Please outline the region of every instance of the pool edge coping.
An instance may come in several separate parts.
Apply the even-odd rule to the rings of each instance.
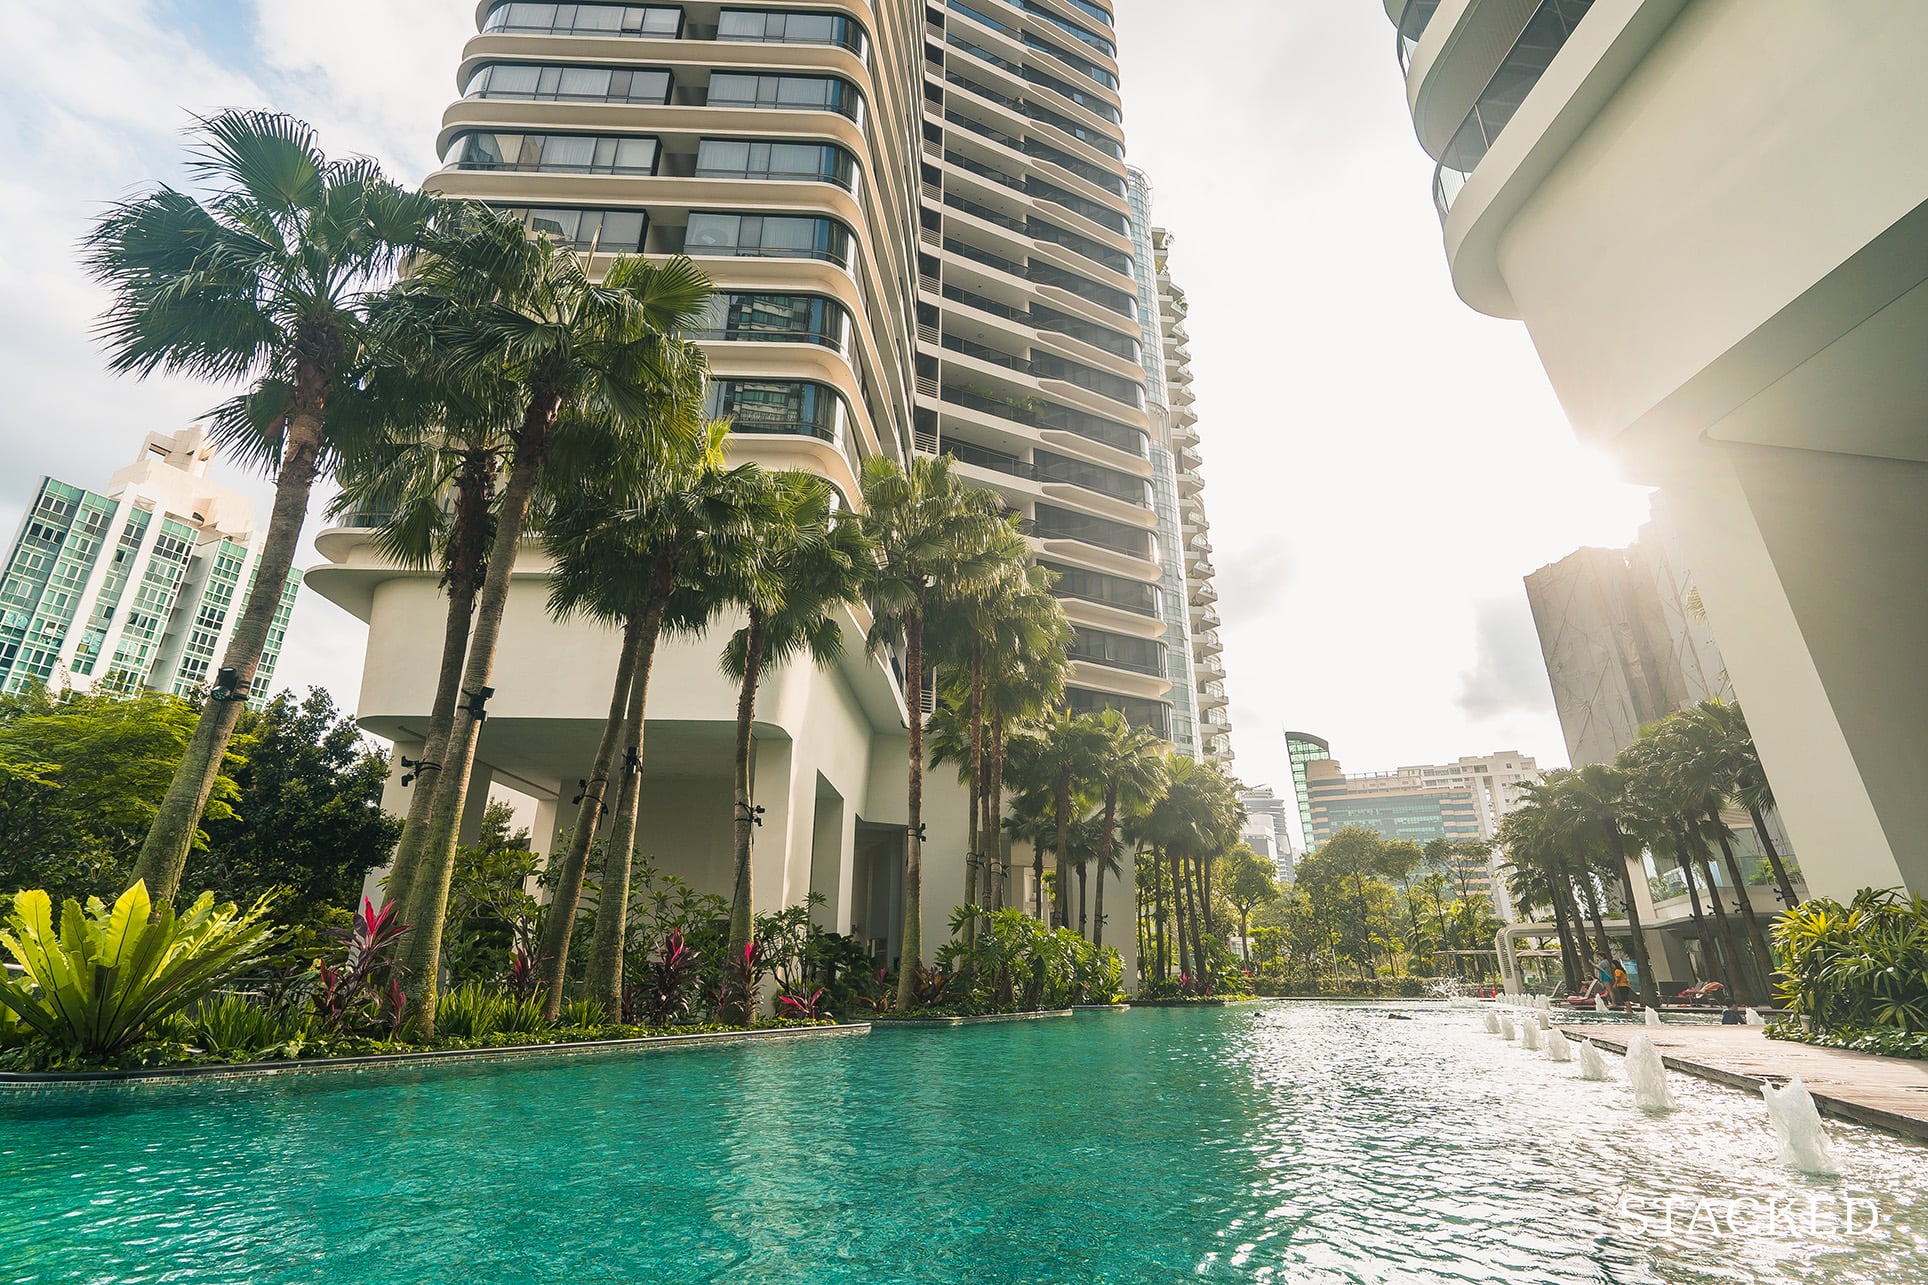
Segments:
[[[876,1018],[874,1025],[885,1029],[900,1028],[949,1028],[969,1025],[1021,1021],[1028,1021],[1075,1016],[1075,1008],[1060,1009],[1004,1014],[989,1014],[965,1016],[936,1015],[917,1018]]]
[[[54,1089],[212,1078],[250,1079],[293,1074],[335,1072],[411,1064],[445,1064],[469,1061],[506,1061],[529,1056],[586,1056],[598,1053],[731,1044],[788,1039],[869,1035],[871,1028],[869,1021],[810,1027],[794,1027],[636,1037],[613,1040],[577,1041],[470,1049],[424,1050],[401,1053],[243,1063],[78,1072],[0,1072],[0,1095],[15,1089]]]

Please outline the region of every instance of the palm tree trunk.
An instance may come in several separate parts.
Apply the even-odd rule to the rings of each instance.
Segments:
[[[734,880],[729,935],[730,959],[737,959],[751,942],[753,929],[752,856],[753,832],[756,818],[750,793],[750,760],[755,701],[765,640],[765,618],[761,609],[751,606],[744,657],[744,672],[737,709],[734,772]]]
[[[1089,914],[1088,862],[1077,865],[1079,909],[1079,935],[1089,940]]]
[[[1590,871],[1583,871],[1578,881],[1586,911],[1603,955],[1610,960],[1618,956],[1605,925],[1597,889]]]
[[[924,622],[920,605],[910,613],[906,628],[906,692],[909,717],[907,804],[908,818],[905,863],[902,939],[896,1008],[901,1012],[911,1009],[914,996],[914,973],[922,968],[921,909],[921,837],[924,764],[923,666]]]
[[[1115,785],[1108,785],[1105,791],[1101,835],[1093,913],[1093,929],[1091,940],[1094,947],[1102,949],[1105,917],[1103,911],[1103,890],[1106,873],[1116,858],[1116,819],[1117,791]]]
[[[297,381],[308,394],[287,421],[273,507],[252,586],[220,668],[233,670],[238,684],[231,699],[207,699],[134,865],[134,878],[145,882],[152,902],[172,902],[176,897],[205,808],[222,770],[229,745],[251,687],[301,536],[312,490],[317,478],[324,426],[319,409],[332,382],[332,371],[317,371],[305,364]]]
[[[1052,905],[1052,927],[1068,926],[1069,872],[1069,831],[1071,800],[1071,782],[1068,770],[1060,770],[1055,801],[1056,841],[1053,854],[1054,875]]]
[[[1681,872],[1688,892],[1691,912],[1705,959],[1713,976],[1710,980],[1720,980],[1728,989],[1730,995],[1735,994],[1733,980],[1714,944],[1698,889],[1689,847],[1681,833],[1675,832],[1674,843],[1677,865]]]
[[[990,887],[990,910],[1003,909],[1006,881],[1006,851],[1002,823],[1002,788],[1005,750],[1004,714],[997,710],[991,718],[991,748],[989,788],[985,802],[986,815],[982,832],[988,835],[991,852],[989,869]]]
[[[1153,905],[1151,914],[1150,933],[1155,940],[1154,965],[1157,978],[1161,982],[1169,980],[1169,967],[1165,921],[1165,880],[1162,854],[1154,847],[1152,854]]]
[[[1181,979],[1195,979],[1197,971],[1191,953],[1185,926],[1186,918],[1185,906],[1186,890],[1181,874],[1182,858],[1175,854],[1169,856],[1172,892],[1172,931],[1176,947],[1176,961]]]
[[[560,398],[553,394],[534,395],[517,436],[514,458],[501,503],[461,688],[472,700],[456,708],[425,836],[416,892],[410,894],[418,909],[405,964],[420,1034],[432,1037],[441,959],[440,955],[459,824],[466,799],[483,717],[483,693],[490,685],[516,556],[524,526],[560,407]]]
[[[546,915],[538,949],[538,985],[544,996],[543,1016],[552,1021],[559,1015],[575,918],[579,906],[588,854],[606,808],[607,785],[623,726],[643,640],[643,625],[639,616],[632,616],[626,627],[606,721],[578,809],[570,841]]]
[[[1714,808],[1708,807],[1707,812],[1723,856],[1723,863],[1733,881],[1750,949],[1764,997],[1772,994],[1774,964],[1767,940],[1752,903],[1743,875],[1724,826]]]
[[[1205,947],[1200,908],[1203,884],[1203,874],[1202,869],[1197,872],[1196,886],[1187,886],[1187,893],[1194,959],[1198,967],[1198,976],[1205,993],[1211,993],[1212,983],[1209,958]],[[1186,862],[1187,868],[1203,864],[1198,862]],[[1187,876],[1189,885],[1192,877],[1188,868]]]
[[[646,610],[623,732],[624,756],[623,775],[604,855],[586,979],[586,996],[602,1004],[607,1015],[621,1015],[629,895],[634,848],[639,818],[648,687],[667,602],[667,595],[654,599]]]
[[[1702,841],[1690,832],[1690,846],[1697,863],[1697,870],[1704,877],[1709,893],[1708,900],[1713,911],[1717,931],[1727,962],[1730,994],[1744,1001],[1751,997],[1752,986],[1745,963],[1721,899],[1709,856]]]
[[[1784,907],[1791,909],[1800,904],[1781,856],[1769,833],[1762,810],[1755,804],[1746,802],[1745,807],[1751,819],[1765,855],[1773,872]]]
[[[1611,851],[1621,876],[1625,913],[1629,926],[1632,950],[1639,976],[1639,987],[1642,1003],[1649,1008],[1657,1008],[1659,1004],[1657,985],[1651,968],[1648,947],[1636,898],[1630,860],[1625,851],[1625,839],[1617,824],[1609,819],[1605,823]]]
[[[966,752],[967,801],[968,821],[965,895],[963,905],[979,905],[980,869],[984,865],[983,838],[985,827],[982,819],[983,773],[983,689],[984,685],[982,644],[979,639],[972,642],[971,683],[967,704],[967,734],[969,743]],[[978,923],[974,917],[964,925],[966,947],[974,942]]]
[[[477,597],[486,568],[489,506],[495,486],[494,454],[489,450],[467,451],[456,480],[456,502],[446,544],[443,584],[448,600],[444,639],[435,696],[413,783],[409,809],[387,881],[384,899],[399,906],[403,923],[413,922],[409,900],[414,890],[426,828],[436,794],[436,783],[459,695]]]
[[[1578,967],[1579,952],[1574,941],[1575,936],[1569,925],[1569,917],[1565,900],[1560,890],[1560,882],[1557,873],[1548,885],[1549,900],[1554,916],[1557,937],[1560,943],[1563,973],[1570,993],[1585,989],[1580,979],[1582,969]]]

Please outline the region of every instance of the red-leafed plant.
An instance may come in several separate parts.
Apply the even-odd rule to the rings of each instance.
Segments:
[[[389,995],[399,995],[401,968],[398,957],[399,944],[410,928],[399,920],[395,903],[387,903],[378,912],[367,897],[351,927],[335,934],[346,948],[346,959],[338,965],[325,959],[319,963],[313,1011],[322,1030],[335,1034],[357,1034],[387,1028],[392,1036],[400,1030],[402,1021],[400,1004],[388,1004],[389,1013],[384,1012],[384,982]]]
[[[825,991],[820,987],[806,995],[784,994],[777,996],[778,1015],[784,1019],[815,1022],[822,1019],[821,1006]]]
[[[753,941],[746,944],[742,951],[726,960],[716,984],[714,1007],[719,1021],[728,1025],[748,1026],[753,1023],[760,1001],[760,984],[765,972],[763,957],[758,944]]]
[[[689,1016],[691,993],[696,987],[701,959],[698,952],[689,947],[680,931],[671,931],[666,937],[638,987],[624,987],[624,1022],[640,1020],[651,1026],[668,1026]]]

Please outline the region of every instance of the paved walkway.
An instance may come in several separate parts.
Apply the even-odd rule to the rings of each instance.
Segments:
[[[1822,1048],[1786,1041],[1768,1040],[1760,1028],[1723,1026],[1600,1024],[1562,1027],[1570,1039],[1589,1039],[1608,1051],[1624,1054],[1628,1042],[1636,1035],[1649,1035],[1668,1068],[1756,1092],[1764,1079],[1778,1083],[1800,1076],[1823,1113],[1928,1140],[1928,1062]]]

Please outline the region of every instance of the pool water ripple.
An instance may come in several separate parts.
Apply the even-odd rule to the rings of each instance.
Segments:
[[[72,1095],[0,1097],[0,1282],[601,1282],[1175,1282],[1621,1284],[1928,1281],[1928,1148],[1833,1123],[1842,1179],[1810,1179],[1779,1168],[1763,1105],[1733,1090],[1672,1076],[1680,1110],[1662,1119],[1639,1113],[1622,1078],[1603,1085],[1482,1031],[1467,1009],[1409,1007],[1416,1021],[1388,1022],[1384,1007],[1282,1004],[1208,1011],[1155,1010],[943,1031],[879,1031],[868,1038],[522,1065],[392,1068],[366,1074],[173,1084]],[[1889,1222],[1877,1235],[1720,1234],[1705,1227],[1639,1225],[1621,1202],[1828,1198],[1850,1193],[1876,1201]]]

